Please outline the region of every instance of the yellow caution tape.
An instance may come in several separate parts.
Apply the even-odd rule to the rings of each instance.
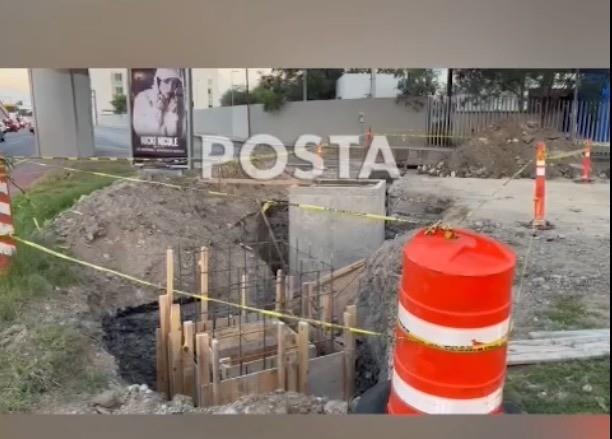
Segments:
[[[356,334],[370,336],[385,336],[382,333],[365,329],[343,325],[316,319],[302,317],[276,311],[263,309],[210,297],[209,295],[204,295],[191,293],[174,288],[173,292],[179,295],[205,301],[224,305],[238,309],[252,312],[278,319],[283,319],[301,321],[317,326],[330,329],[346,330]],[[90,268],[100,272],[110,274],[147,287],[163,290],[164,286],[115,270],[108,268],[67,255],[54,250],[39,244],[14,235],[13,238],[17,241],[23,244],[58,258]]]
[[[404,335],[396,339],[399,340],[409,341],[421,344],[428,347],[451,352],[474,353],[492,350],[502,348],[506,346],[508,342],[508,335],[494,341],[486,343],[481,343],[474,341],[472,346],[456,346],[440,345],[429,341],[419,337],[410,332],[398,321],[398,324],[401,329],[401,331]]]
[[[84,173],[103,177],[110,178],[127,181],[134,182],[144,183],[163,186],[178,189],[183,189],[183,187],[179,185],[169,183],[150,180],[146,180],[133,177],[120,176],[96,171],[84,170],[75,168],[60,166],[45,164],[47,163],[31,162],[39,166],[48,167],[66,170],[72,172]]]
[[[338,214],[360,217],[369,219],[403,223],[416,223],[418,221],[370,213],[365,213],[334,208],[302,203],[298,203],[271,201],[270,204],[286,204],[290,206],[297,207],[302,209],[323,212],[330,212]]]

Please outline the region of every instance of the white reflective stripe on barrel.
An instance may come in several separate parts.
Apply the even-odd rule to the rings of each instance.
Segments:
[[[541,166],[545,166],[546,164],[547,163],[543,160],[539,160],[537,161],[536,162],[536,166],[540,167]]]
[[[8,186],[6,182],[2,181],[0,181],[0,194],[3,194],[8,195]]]
[[[475,342],[480,343],[490,343],[501,340],[508,335],[510,321],[509,317],[497,324],[485,327],[467,328],[455,328],[443,326],[426,321],[411,313],[400,303],[398,307],[398,318],[402,326],[410,333],[416,337],[425,341],[441,346],[473,346]]]
[[[3,236],[10,235],[14,234],[14,227],[10,224],[5,224],[0,222],[0,236]]]
[[[545,168],[543,167],[537,167],[536,170],[536,176],[545,176]]]
[[[0,202],[0,214],[11,215],[11,213],[10,204],[4,202]]]
[[[12,256],[15,252],[16,248],[14,245],[8,244],[4,242],[0,242],[0,255]]]
[[[428,414],[489,414],[499,408],[502,403],[503,387],[501,387],[490,394],[483,397],[467,399],[457,399],[441,397],[425,393],[411,386],[407,383],[395,371],[393,372],[392,383],[393,389],[397,396],[407,405],[421,412]]]

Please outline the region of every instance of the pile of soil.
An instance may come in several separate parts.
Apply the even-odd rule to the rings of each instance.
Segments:
[[[105,391],[92,398],[88,403],[66,408],[62,411],[72,414],[347,414],[348,406],[346,402],[291,392],[284,392],[280,391],[261,394],[255,394],[242,397],[230,404],[203,408],[194,407],[191,398],[183,395],[176,395],[172,401],[165,400],[162,395],[149,389],[146,385],[135,385],[113,388]]]
[[[234,282],[238,282],[240,272],[246,264],[249,270],[258,270],[262,277],[269,277],[272,271],[255,251],[245,251],[241,243],[256,241],[258,232],[257,215],[260,209],[259,197],[267,197],[264,193],[244,194],[244,189],[253,191],[257,188],[242,188],[241,197],[223,197],[208,195],[206,187],[193,184],[191,189],[183,190],[157,185],[126,182],[119,182],[81,199],[74,207],[58,216],[52,227],[62,244],[78,258],[157,283],[165,283],[165,254],[168,247],[175,250],[176,288],[197,292],[195,257],[201,246],[210,248],[209,281],[211,295],[227,290],[230,260]],[[156,301],[158,291],[85,269],[83,274],[90,282],[89,304],[92,310],[109,311]],[[273,291],[269,297],[256,298],[258,302],[267,302],[273,299]],[[181,258],[179,271],[179,253]]]
[[[483,219],[466,224],[467,228],[491,237],[511,247],[517,253],[517,265],[515,271],[513,299],[513,339],[525,338],[528,331],[609,327],[610,245],[609,237],[590,237],[580,233],[565,236],[554,230],[538,232],[529,250],[529,231],[520,225],[503,227],[498,223]],[[359,327],[385,333],[389,337],[360,337],[358,341],[358,354],[356,378],[356,388],[359,394],[377,383],[389,380],[392,364],[393,338],[397,316],[398,286],[402,272],[402,248],[415,232],[410,232],[387,241],[366,261],[365,269],[360,279],[357,299]],[[577,311],[575,316],[559,315],[559,306],[570,306]],[[523,269],[528,251],[532,254],[527,269]]]
[[[520,123],[509,121],[504,121],[489,126],[465,143],[457,147],[450,155],[448,159],[424,164],[418,168],[421,173],[434,176],[447,177],[506,178],[514,175],[524,166],[526,167],[515,177],[520,178],[535,178],[535,166],[527,163],[535,158],[535,147],[538,142],[546,142],[549,157],[579,149],[566,135],[554,130],[540,127],[537,122],[531,121]],[[562,159],[547,161],[547,178],[563,177],[568,178],[578,178],[581,172],[581,156],[578,155]],[[593,161],[594,175],[609,179],[609,161],[602,163]]]

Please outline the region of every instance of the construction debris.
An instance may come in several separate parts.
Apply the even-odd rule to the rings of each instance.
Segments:
[[[229,404],[204,408],[194,407],[191,398],[178,394],[170,401],[165,400],[162,395],[152,390],[145,385],[134,384],[128,386],[109,389],[91,399],[89,403],[76,407],[66,407],[61,413],[68,414],[234,414],[328,414],[332,415],[348,413],[348,405],[345,401],[330,400],[323,397],[309,396],[299,393],[278,391],[260,394],[247,395]]]

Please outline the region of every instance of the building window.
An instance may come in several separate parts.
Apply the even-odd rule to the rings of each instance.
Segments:
[[[113,80],[116,82],[122,82],[122,73],[114,73],[113,76]]]
[[[115,87],[115,95],[121,95],[125,94],[123,92],[123,88],[121,87]]]
[[[209,108],[212,108],[213,106],[213,99],[212,88],[209,87],[208,90],[208,104]],[[210,83],[210,80],[209,81]]]

